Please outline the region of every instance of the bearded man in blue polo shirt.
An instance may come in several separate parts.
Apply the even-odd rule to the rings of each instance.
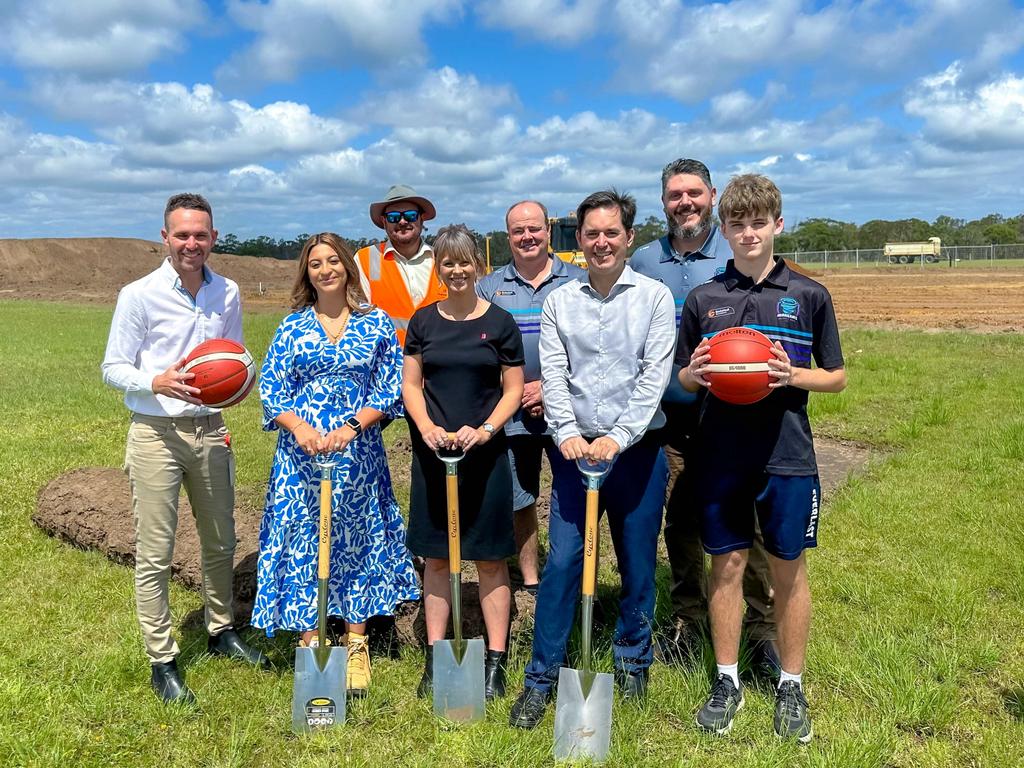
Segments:
[[[700,645],[706,631],[708,611],[707,577],[697,515],[693,502],[691,455],[699,401],[698,394],[684,391],[674,375],[661,403],[667,424],[658,432],[669,464],[669,480],[666,494],[664,537],[672,575],[671,592],[672,622],[655,643],[655,657],[661,662],[677,662],[700,657]],[[691,289],[722,273],[733,252],[712,216],[717,195],[707,166],[699,160],[680,158],[666,165],[662,172],[662,200],[669,231],[666,235],[637,249],[629,263],[636,272],[663,282],[673,293],[677,326],[684,302]],[[769,567],[759,531],[751,550],[743,582],[743,593],[747,606],[744,629],[751,648],[751,666],[754,673],[772,679],[778,678],[779,664],[774,643],[776,632]]]
[[[701,479],[695,501],[700,514],[703,546],[711,557],[710,617],[717,672],[709,697],[696,716],[697,725],[708,732],[727,733],[744,701],[737,665],[743,604],[741,583],[757,523],[761,529],[774,581],[781,671],[776,696],[774,727],[777,736],[806,743],[813,737],[802,681],[811,609],[805,550],[816,546],[821,493],[807,409],[808,392],[840,392],[847,383],[835,314],[830,295],[823,285],[790,270],[784,260],[774,258],[774,237],[783,230],[781,193],[765,176],[745,175],[732,179],[718,204],[722,227],[734,255],[723,274],[691,291],[684,304],[676,354],[680,384],[691,393],[708,387],[710,337],[727,328],[745,326],[761,331],[774,342],[775,359],[769,361],[772,393],[752,405],[732,405],[710,394],[702,400],[696,436],[703,450],[694,456]]]
[[[541,311],[545,299],[555,288],[586,274],[580,268],[554,257],[549,251],[550,231],[547,209],[539,201],[525,200],[512,204],[505,217],[512,262],[478,281],[476,289],[479,296],[511,313],[522,333],[525,356],[525,384],[521,407],[505,426],[513,487],[514,533],[519,565],[525,590],[535,596],[539,579],[537,545],[537,523],[536,502],[539,492],[542,453],[553,450],[552,431],[545,420],[538,347]]]

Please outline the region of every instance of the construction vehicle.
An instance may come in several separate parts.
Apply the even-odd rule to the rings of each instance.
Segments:
[[[577,219],[574,212],[564,217],[549,217],[550,235],[550,248],[554,255],[564,261],[585,269],[587,265],[583,252],[579,248],[576,237],[577,225]]]
[[[928,263],[938,262],[941,254],[941,242],[939,237],[931,237],[925,242],[893,243],[886,243],[883,250],[884,255],[890,264],[904,264],[913,263],[918,259]]]

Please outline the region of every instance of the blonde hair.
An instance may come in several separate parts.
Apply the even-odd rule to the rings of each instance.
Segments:
[[[485,262],[475,237],[465,224],[451,224],[440,229],[432,246],[435,258],[435,270],[440,278],[439,266],[445,258],[450,258],[458,263],[471,262],[475,265],[479,277],[483,276],[486,270]]]
[[[316,291],[308,277],[308,265],[310,252],[318,245],[327,245],[339,256],[346,273],[345,298],[349,310],[354,313],[366,313],[371,307],[367,306],[368,300],[363,291],[356,262],[350,248],[341,237],[333,233],[325,232],[310,237],[304,245],[299,260],[298,271],[291,295],[291,310],[297,310],[313,305],[317,299]]]
[[[744,174],[731,179],[722,194],[718,206],[719,219],[724,223],[729,219],[754,214],[769,214],[774,219],[780,219],[782,210],[782,195],[777,186],[768,177],[757,174]]]

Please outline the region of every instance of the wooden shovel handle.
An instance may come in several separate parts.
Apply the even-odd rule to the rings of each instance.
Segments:
[[[323,580],[329,578],[332,500],[332,481],[329,475],[320,480],[320,508],[318,554],[318,579]]]
[[[599,492],[595,489],[588,489],[586,496],[586,510],[584,540],[584,554],[582,592],[583,596],[594,596],[596,589],[596,577],[598,558],[598,518]]]

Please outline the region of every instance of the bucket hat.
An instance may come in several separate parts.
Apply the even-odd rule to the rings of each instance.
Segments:
[[[390,187],[384,199],[370,205],[369,212],[371,220],[376,226],[383,228],[381,221],[384,209],[391,204],[402,201],[410,201],[419,207],[422,220],[426,221],[435,218],[436,211],[432,203],[424,197],[417,195],[413,187],[397,184]]]

